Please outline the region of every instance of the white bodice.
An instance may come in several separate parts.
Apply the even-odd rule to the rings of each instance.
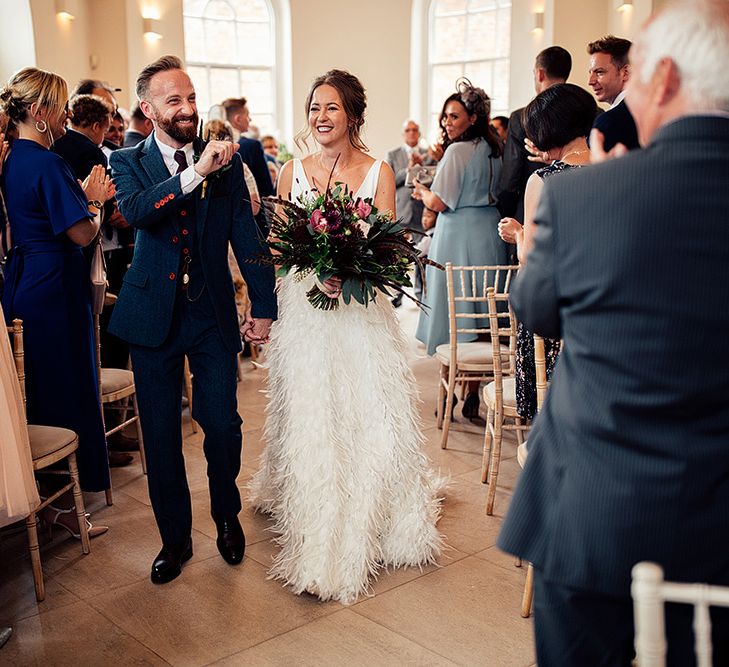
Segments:
[[[382,164],[382,160],[376,160],[371,166],[364,180],[355,193],[354,198],[370,199],[374,200],[377,191],[380,169]],[[301,159],[293,159],[293,173],[291,189],[291,198],[295,201],[301,194],[310,193],[313,189],[309,183]]]

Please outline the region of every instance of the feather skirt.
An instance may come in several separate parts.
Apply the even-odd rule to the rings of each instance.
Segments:
[[[313,275],[300,280],[289,275],[279,283],[280,318],[274,325],[267,354],[269,397],[265,430],[266,446],[249,491],[254,507],[272,516],[280,552],[275,556],[270,575],[285,582],[298,594],[306,591],[326,600],[333,599],[348,604],[369,591],[369,581],[381,567],[418,566],[434,562],[442,550],[442,540],[435,526],[440,514],[439,479],[432,473],[421,449],[422,437],[418,421],[416,383],[406,361],[404,337],[389,301],[381,295],[366,308],[354,303],[329,312],[313,308],[305,295],[314,282]]]

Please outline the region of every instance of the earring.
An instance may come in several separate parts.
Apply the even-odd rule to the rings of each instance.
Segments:
[[[48,130],[47,123],[43,120],[42,119],[39,121],[35,121],[35,128],[38,132],[43,133],[44,133]],[[41,126],[42,123],[42,128]]]

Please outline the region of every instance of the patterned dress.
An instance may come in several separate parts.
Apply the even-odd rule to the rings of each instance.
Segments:
[[[517,412],[522,419],[533,419],[536,413],[536,370],[534,356],[534,346],[533,333],[526,328],[523,324],[519,323],[517,331],[516,364],[516,392]],[[559,355],[561,341],[544,338],[547,380],[550,380]],[[534,172],[543,180],[553,175],[579,166],[556,160],[551,164]]]

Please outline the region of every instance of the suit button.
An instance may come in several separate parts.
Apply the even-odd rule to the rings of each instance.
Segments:
[[[171,239],[172,243],[175,244],[179,243],[179,237],[177,236],[173,236]]]
[[[161,205],[160,202],[155,202],[154,205],[155,208],[158,209],[159,209]]]
[[[169,280],[174,281],[176,278],[176,274],[173,272],[172,271],[169,275]]]
[[[169,196],[169,200],[173,200],[175,197],[174,193],[170,193]]]
[[[180,212],[180,215],[183,217],[187,216],[187,211],[184,209],[183,208]]]
[[[185,247],[182,251],[184,255],[188,255],[190,251],[189,252],[189,248]]]
[[[183,236],[187,236],[189,234],[189,230],[187,229],[182,229],[181,233],[182,233]]]

